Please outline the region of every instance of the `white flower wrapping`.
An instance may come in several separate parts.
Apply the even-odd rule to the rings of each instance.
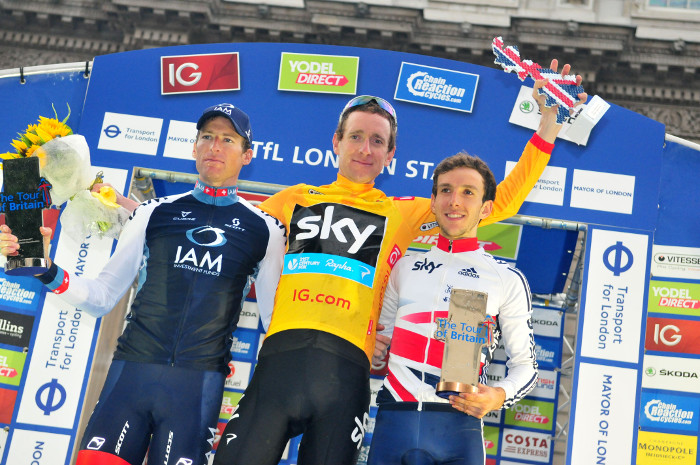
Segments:
[[[130,214],[128,210],[120,206],[116,207],[106,205],[90,193],[86,188],[76,193],[63,209],[60,218],[63,233],[67,233],[73,237],[85,237],[93,235],[117,239]]]
[[[122,228],[130,214],[128,210],[115,204],[109,205],[92,195],[89,190],[95,178],[92,172],[88,145],[84,137],[76,134],[50,140],[37,149],[36,155],[40,160],[40,174],[52,184],[50,193],[53,205],[59,206],[67,202],[61,213],[60,220],[63,232],[77,238],[83,238],[95,234],[102,237],[118,238]]]
[[[35,152],[40,161],[40,172],[52,185],[50,193],[53,205],[60,206],[77,192],[89,188],[94,178],[91,174],[91,170],[89,148],[83,136],[74,134],[67,136],[53,139],[45,143]]]

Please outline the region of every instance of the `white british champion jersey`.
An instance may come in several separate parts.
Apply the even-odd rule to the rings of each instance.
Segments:
[[[537,366],[531,318],[532,311],[530,290],[527,281],[520,271],[495,258],[479,247],[476,237],[452,241],[440,236],[437,245],[424,254],[406,256],[398,262],[391,274],[379,322],[387,327],[381,333],[392,337],[387,377],[377,399],[378,403],[393,402],[448,402],[435,394],[435,386],[440,377],[445,342],[435,339],[436,318],[447,318],[451,289],[479,290],[488,294],[487,315],[493,316],[497,322],[492,343],[486,356],[481,355],[483,364],[480,382],[486,384],[486,372],[493,352],[502,337],[507,355],[508,374],[505,378],[488,385],[503,388],[507,394],[503,408],[508,408],[523,397],[535,386],[537,379]]]

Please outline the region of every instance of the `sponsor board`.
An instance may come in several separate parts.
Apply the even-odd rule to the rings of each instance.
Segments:
[[[14,346],[22,348],[28,347],[31,337],[34,320],[33,316],[26,315],[0,310],[0,343]]]
[[[695,393],[700,393],[700,359],[668,357],[652,355],[646,354],[643,361],[642,387],[652,389],[657,389]]]
[[[195,93],[240,90],[240,79],[239,56],[237,52],[189,55],[161,56],[161,94],[165,95],[170,94]]]
[[[677,278],[700,281],[700,248],[660,245],[654,244],[652,250],[651,274],[655,277]]]
[[[669,430],[682,430],[697,434],[699,424],[698,417],[700,414],[700,399],[693,396],[684,396],[672,394],[664,391],[659,392],[649,391],[643,391],[641,398],[640,418],[639,425],[643,428],[655,428]]]
[[[492,384],[500,381],[504,379],[506,375],[506,365],[501,363],[493,363],[488,366],[486,375],[487,379],[487,384],[491,385]]]
[[[225,381],[225,388],[238,390],[242,391],[246,389],[248,385],[252,368],[252,364],[247,362],[235,361],[231,361],[229,364],[230,372]]]
[[[527,86],[521,86],[517,97],[510,115],[509,122],[513,124],[531,129],[535,131],[538,130],[541,113],[537,104],[532,95],[534,88]],[[573,142],[567,135],[569,129],[578,116],[587,105],[583,104],[576,108],[575,113],[563,122],[562,128],[556,138],[558,138]],[[574,141],[580,145],[587,145],[589,133],[581,140]]]
[[[485,251],[496,257],[508,260],[517,260],[522,230],[522,226],[518,225],[495,223],[478,228],[478,243]],[[417,236],[410,246],[411,249],[426,250],[437,244],[438,234],[432,234]]]
[[[237,405],[243,395],[243,392],[224,391],[222,401],[219,418],[223,420],[228,421],[234,412]]]
[[[552,205],[563,206],[566,182],[567,169],[562,167],[547,166],[533,188],[525,199],[526,202],[538,203]],[[506,161],[505,177],[509,174],[517,163],[513,161]]]
[[[109,150],[155,156],[157,152],[163,122],[162,118],[157,118],[115,113],[105,111],[98,144],[98,149]]]
[[[635,176],[593,171],[574,169],[571,190],[570,207],[625,214],[632,214],[634,199]]]
[[[532,319],[533,331],[535,335],[548,337],[559,338],[562,336],[563,311],[538,307],[533,307]]]
[[[18,392],[14,390],[0,388],[0,423],[10,424],[14,410],[17,396]]]
[[[500,424],[502,410],[500,409],[498,410],[493,410],[486,414],[483,418],[484,422],[488,423],[499,424]]]
[[[167,131],[165,144],[163,152],[163,156],[169,158],[175,158],[194,161],[193,155],[194,145],[196,141],[196,123],[173,120],[170,120]]]
[[[693,354],[700,354],[700,321],[694,320],[669,319],[665,318],[648,317],[647,322],[647,326],[645,344],[645,349],[647,350]]]
[[[553,403],[533,400],[525,398],[521,400],[505,411],[505,417],[504,422],[506,425],[530,428],[548,431],[553,431],[555,424],[555,407]]]
[[[245,328],[257,330],[259,326],[259,310],[256,302],[246,300],[243,304],[239,319],[238,326],[240,328]],[[262,337],[260,341],[262,344]]]
[[[637,448],[637,465],[697,465],[697,436],[688,436],[656,432],[640,431],[638,435]]]
[[[0,458],[2,457],[5,451],[7,442],[7,439],[9,431],[7,428],[0,428]]]
[[[326,55],[305,54],[282,52],[281,57],[278,86],[278,90],[321,93],[347,94],[352,95],[356,94],[359,57]]]
[[[95,318],[64,302],[55,294],[47,292],[35,338],[17,416],[17,422],[50,427],[73,428],[79,404],[82,400],[83,381],[88,367],[88,360],[93,349],[92,345],[96,322]],[[55,261],[61,264],[62,268],[76,276],[96,278],[112,252],[113,239],[91,236],[77,243],[69,234],[60,234],[56,248]],[[126,181],[126,170],[98,167],[92,167],[96,171],[103,170],[104,176],[117,190],[122,191]]]
[[[537,462],[550,463],[551,450],[552,448],[550,434],[508,428],[504,428],[501,441],[501,456],[511,458],[527,460]]]
[[[647,235],[627,233],[597,229],[593,229],[589,235],[587,248],[589,249],[588,268],[581,341],[581,355],[594,358],[633,363],[639,363],[640,341],[640,330],[643,326],[644,291],[644,287],[647,276],[647,259],[649,239]]]
[[[402,61],[394,98],[402,101],[466,112],[472,112],[479,76],[474,74],[410,63]]]
[[[33,277],[5,276],[0,269],[0,305],[5,306],[13,307],[24,310],[30,310],[34,311],[41,293],[42,283]]]
[[[15,429],[10,443],[6,465],[26,465],[30,464],[51,465],[65,465],[68,454],[71,437],[67,435],[19,429]]]
[[[383,378],[370,377],[369,383],[370,389],[370,407],[378,407],[376,400],[377,395],[383,384]]]
[[[596,463],[625,464],[632,463],[631,448],[635,426],[635,409],[637,405],[637,398],[634,394],[637,390],[637,370],[625,368],[582,363],[579,365],[578,378],[579,382],[575,392],[576,405],[571,448],[571,465],[588,465]]]
[[[486,455],[497,455],[499,448],[499,437],[500,429],[496,427],[490,426],[484,426],[483,429],[484,444]]]
[[[3,349],[0,349],[0,383],[15,386],[19,386],[26,360],[27,354],[23,351],[15,351]]]
[[[562,346],[562,340],[560,339],[541,338],[536,336],[535,339],[535,350],[537,362],[540,368],[549,369],[559,368],[561,366]]]
[[[693,316],[700,316],[700,284],[694,283],[683,283],[666,281],[650,280],[648,299],[648,312],[666,313]]]
[[[540,369],[538,371],[538,380],[536,386],[528,395],[528,397],[535,397],[554,400],[558,391],[559,381],[559,372]]]
[[[259,332],[239,328],[233,333],[233,340],[231,348],[232,355],[234,359],[255,359],[256,351],[258,344],[258,340]]]

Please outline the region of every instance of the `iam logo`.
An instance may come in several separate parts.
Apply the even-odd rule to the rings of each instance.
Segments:
[[[186,236],[190,242],[201,246],[210,247],[218,247],[222,246],[226,243],[225,232],[224,230],[210,226],[202,226],[187,231]]]

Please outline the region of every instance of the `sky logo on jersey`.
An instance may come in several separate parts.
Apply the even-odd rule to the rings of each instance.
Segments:
[[[335,257],[324,254],[288,254],[285,257],[283,274],[317,273],[337,276],[352,280],[367,287],[371,287],[374,280],[375,272],[375,268],[353,259],[344,257]]]
[[[343,264],[341,257],[359,261],[372,268],[376,266],[382,243],[386,222],[386,217],[341,204],[321,203],[307,207],[296,205],[291,219],[290,226],[288,255],[297,254],[304,254],[320,260],[315,254],[322,254],[336,257],[333,263]],[[326,266],[327,260],[322,260],[322,266]]]
[[[402,62],[401,68],[395,93],[395,99],[420,104],[466,112],[472,112],[479,76],[474,74]]]

